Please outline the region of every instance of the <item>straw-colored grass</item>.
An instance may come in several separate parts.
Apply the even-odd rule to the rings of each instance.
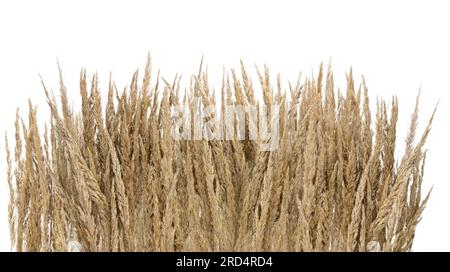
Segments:
[[[371,113],[366,85],[355,86],[351,71],[348,76],[345,95],[335,91],[331,69],[325,73],[321,67],[318,77],[302,80],[283,89],[279,77],[273,85],[267,69],[258,72],[259,84],[252,82],[246,69],[225,73],[218,97],[211,88],[205,69],[201,68],[185,91],[180,86],[179,76],[171,84],[159,77],[152,79],[151,63],[149,58],[142,81],[134,74],[130,85],[124,92],[118,92],[114,83],[110,82],[106,104],[102,101],[97,76],[93,77],[89,85],[85,70],[81,72],[80,83],[81,109],[71,109],[64,82],[60,81],[60,102],[44,87],[51,113],[45,131],[37,126],[35,107],[30,103],[27,124],[17,115],[15,126],[15,149],[7,154],[10,195],[9,218],[13,249],[19,251],[69,251],[75,246],[85,251],[411,251],[416,228],[429,195],[422,200],[421,195],[425,159],[424,144],[430,130],[431,120],[419,140],[415,140],[418,112],[418,104],[413,112],[403,157],[395,159],[398,100],[376,102],[376,114]],[[246,135],[246,139],[177,139],[171,136],[175,121],[173,107],[185,105],[194,120],[199,120],[203,130],[210,119],[220,120],[219,127],[225,128],[225,118],[243,122],[242,117],[225,114],[225,105],[246,106],[278,106],[278,114],[270,110],[263,114],[276,121],[279,135],[277,148],[268,150],[263,147],[272,139],[249,139],[249,133],[261,127],[261,123],[254,123],[250,112],[245,119],[244,130],[236,125],[232,128]],[[214,111],[208,114],[200,108],[214,104]],[[187,125],[179,131],[198,128],[199,123]]]

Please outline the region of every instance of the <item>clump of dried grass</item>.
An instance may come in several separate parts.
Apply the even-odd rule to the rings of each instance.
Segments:
[[[233,70],[224,76],[219,103],[209,88],[207,73],[201,68],[185,92],[180,91],[179,76],[171,84],[159,77],[152,83],[149,57],[141,85],[136,71],[128,88],[120,94],[111,80],[105,108],[102,102],[97,76],[93,77],[89,87],[85,70],[80,75],[81,114],[69,107],[67,92],[62,80],[60,84],[60,106],[44,86],[51,112],[50,121],[43,136],[36,123],[36,109],[30,102],[28,125],[17,115],[15,126],[15,148],[13,157],[7,147],[8,179],[10,190],[9,218],[13,248],[19,251],[68,251],[75,245],[82,251],[375,251],[411,251],[415,229],[429,196],[422,200],[421,193],[425,155],[423,147],[429,132],[432,118],[419,140],[415,143],[418,108],[416,104],[406,142],[405,153],[400,160],[394,158],[398,104],[396,97],[389,104],[379,99],[375,115],[371,114],[365,82],[355,88],[352,72],[348,73],[346,95],[335,91],[331,69],[325,75],[321,66],[318,77],[300,81],[284,90],[278,77],[276,87],[272,86],[268,70],[258,71],[260,87],[255,86],[243,64],[240,73]],[[260,149],[264,140],[175,140],[170,136],[174,118],[170,109],[177,105],[186,105],[200,122],[207,122],[208,118],[224,116],[224,105],[279,105],[279,147],[272,151]],[[202,105],[216,105],[216,111],[208,116],[196,107],[195,97],[200,97]],[[246,118],[244,133],[259,126]],[[263,102],[256,98],[261,89]]]

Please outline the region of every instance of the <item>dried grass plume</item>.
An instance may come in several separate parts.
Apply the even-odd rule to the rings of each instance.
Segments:
[[[350,70],[348,74],[345,94],[335,91],[332,69],[325,71],[321,66],[317,77],[301,79],[284,87],[279,77],[274,80],[266,67],[256,70],[259,82],[255,83],[242,62],[241,69],[224,72],[219,94],[211,88],[206,70],[201,66],[186,88],[180,86],[179,75],[171,83],[159,76],[152,78],[152,68],[149,56],[142,79],[135,72],[129,86],[123,91],[118,91],[112,79],[104,102],[96,74],[90,80],[84,69],[80,72],[81,109],[69,107],[69,95],[61,76],[59,100],[43,85],[51,113],[45,128],[38,127],[36,107],[30,102],[28,117],[25,122],[17,112],[15,127],[15,147],[11,151],[7,141],[7,179],[10,190],[9,219],[13,249],[19,251],[144,251],[411,251],[415,230],[430,194],[422,200],[425,155],[424,144],[430,131],[432,119],[417,140],[418,102],[412,115],[404,153],[400,159],[395,156],[397,131],[398,101],[394,96],[391,101],[377,100],[375,114],[370,110],[368,90],[364,81],[357,88]],[[191,122],[177,127],[179,133],[194,132],[200,128],[200,136],[225,130],[222,138],[178,139],[173,137],[173,129],[178,121],[173,109],[181,106],[187,109]],[[258,120],[262,115],[270,120],[268,129],[278,130],[276,148],[269,150],[265,148],[272,138],[250,138],[251,132],[263,128]],[[228,106],[253,108],[243,116],[227,114]],[[233,131],[246,136],[242,139],[230,136]],[[275,105],[277,110],[260,111]],[[230,120],[244,126],[228,125]],[[218,121],[210,129],[211,120]],[[203,110],[212,105],[212,111]]]

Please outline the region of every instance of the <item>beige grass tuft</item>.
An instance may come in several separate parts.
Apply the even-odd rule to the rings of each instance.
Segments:
[[[36,108],[30,103],[27,125],[17,113],[15,128],[15,148],[12,154],[7,144],[8,183],[10,191],[9,219],[13,249],[19,251],[67,251],[75,244],[83,251],[405,251],[411,251],[415,230],[429,196],[421,199],[425,157],[424,145],[431,127],[432,118],[419,140],[415,143],[418,109],[418,102],[412,116],[403,157],[395,159],[398,109],[397,98],[388,103],[379,99],[375,115],[370,111],[368,91],[364,80],[357,89],[350,70],[345,95],[335,91],[331,68],[325,73],[321,66],[318,76],[283,87],[279,76],[274,87],[267,67],[257,71],[259,84],[254,83],[242,61],[240,71],[224,72],[219,101],[210,87],[207,73],[201,66],[185,92],[181,90],[179,76],[171,83],[159,77],[152,79],[152,68],[149,56],[141,84],[136,71],[129,87],[120,93],[111,79],[107,99],[103,104],[96,74],[89,81],[84,70],[80,74],[81,110],[69,107],[68,93],[60,76],[60,103],[45,89],[51,115],[44,135],[37,125]],[[270,111],[265,114],[279,123],[279,146],[270,152],[261,148],[268,139],[250,139],[247,133],[261,126],[247,115],[243,131],[237,126],[226,127],[225,105],[246,106],[280,106],[278,115]],[[201,122],[202,129],[209,120],[220,118],[219,126],[230,135],[232,130],[246,132],[246,139],[176,140],[171,135],[175,117],[170,109],[186,104],[192,118]],[[201,108],[213,104],[215,111],[208,115]]]

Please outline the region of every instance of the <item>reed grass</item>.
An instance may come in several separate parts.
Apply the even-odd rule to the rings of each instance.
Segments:
[[[284,89],[278,76],[274,85],[267,68],[257,71],[259,83],[254,83],[243,63],[239,71],[224,72],[219,100],[210,86],[206,70],[201,66],[198,74],[193,76],[185,91],[181,89],[179,76],[169,83],[158,75],[154,80],[149,56],[142,80],[135,73],[129,86],[121,93],[110,80],[107,99],[103,103],[97,75],[88,80],[85,69],[80,74],[81,110],[69,107],[68,92],[60,76],[60,101],[43,85],[51,113],[43,133],[38,127],[35,106],[30,102],[27,122],[23,121],[18,112],[15,124],[15,148],[11,153],[7,142],[8,183],[10,191],[9,219],[13,249],[19,251],[69,251],[75,248],[84,251],[411,251],[416,227],[429,197],[429,191],[422,200],[425,154],[424,145],[430,130],[433,116],[421,136],[416,140],[416,130],[418,119],[418,98],[412,115],[404,152],[401,158],[395,157],[397,130],[398,102],[395,97],[389,102],[379,99],[376,104],[376,114],[371,113],[368,91],[364,80],[356,88],[351,70],[348,74],[345,95],[335,90],[332,69],[325,71],[321,66],[317,77],[300,80]],[[172,130],[175,120],[172,109],[181,105],[187,107],[193,119],[200,120],[200,128],[204,129],[209,120],[219,118],[219,127],[226,128],[226,117],[238,122],[245,119],[225,114],[225,106],[278,106],[279,112],[265,113],[279,124],[279,140],[276,150],[262,149],[267,139],[208,139],[173,139]],[[246,116],[244,128],[228,127],[247,134],[261,125]],[[197,108],[214,104],[214,111],[209,114]],[[190,124],[179,130],[187,130]]]

